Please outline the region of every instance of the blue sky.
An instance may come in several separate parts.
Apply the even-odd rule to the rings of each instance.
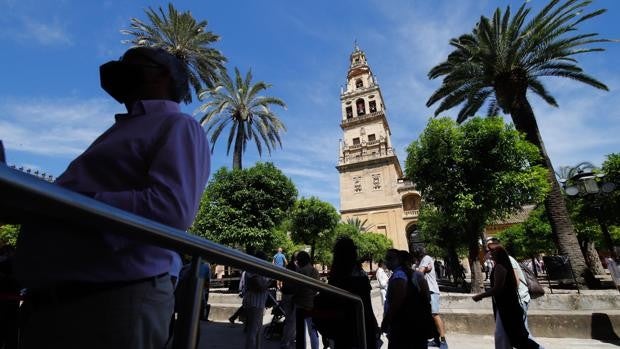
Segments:
[[[216,45],[229,60],[228,68],[252,69],[255,79],[273,83],[270,93],[286,101],[288,109],[276,110],[289,129],[283,137],[283,147],[269,156],[264,154],[262,160],[272,161],[294,180],[302,196],[314,195],[339,207],[338,173],[337,169],[340,111],[339,97],[340,87],[345,81],[349,55],[356,38],[366,54],[383,92],[394,145],[400,160],[404,163],[406,146],[419,135],[434,110],[425,107],[425,102],[441,81],[429,81],[426,76],[429,69],[444,59],[450,51],[448,40],[470,30],[481,14],[490,15],[496,7],[519,6],[524,0],[501,0],[305,1],[203,1],[174,1],[178,9],[191,11],[196,18],[209,20],[208,28],[222,37]],[[145,18],[144,9],[168,4],[160,1],[0,0],[0,78],[0,139],[4,140],[9,163],[36,169],[57,175],[104,130],[113,123],[113,114],[124,109],[99,88],[98,65],[119,57],[127,48],[120,30],[128,27],[131,17]],[[590,161],[600,165],[607,153],[620,152],[620,112],[617,105],[620,100],[620,43],[606,44],[607,52],[582,56],[579,61],[584,70],[605,82],[610,92],[599,91],[571,81],[548,79],[545,84],[559,102],[560,108],[549,107],[535,97],[531,99],[547,149],[555,166]],[[585,24],[581,30],[597,32],[608,38],[619,39],[620,2],[615,0],[597,0],[592,8],[609,8],[608,13]],[[225,143],[216,144],[212,170],[231,165],[233,159],[225,154]],[[251,166],[259,157],[251,145],[244,156],[244,166]],[[182,108],[191,115],[200,105],[196,102]],[[529,4],[537,9],[547,2],[540,0],[530,0]],[[457,110],[444,114],[453,117]]]

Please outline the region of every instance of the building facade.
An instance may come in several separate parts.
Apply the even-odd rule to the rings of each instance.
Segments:
[[[367,221],[370,231],[383,234],[393,241],[394,247],[398,249],[408,249],[411,242],[415,242],[417,231],[417,222],[421,199],[420,193],[416,191],[412,183],[404,179],[402,168],[391,142],[391,132],[387,118],[385,103],[379,86],[368,64],[365,53],[356,46],[350,57],[346,86],[341,90],[341,121],[340,126],[343,132],[343,137],[340,142],[338,163],[336,167],[340,175],[340,208],[342,219],[357,218]]]

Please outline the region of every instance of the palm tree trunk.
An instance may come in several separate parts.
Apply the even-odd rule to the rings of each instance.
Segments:
[[[233,170],[237,169],[242,170],[242,158],[243,148],[244,134],[245,126],[242,122],[237,127],[237,132],[234,146],[233,161]]]
[[[564,199],[559,184],[555,178],[552,164],[547,154],[532,108],[524,95],[515,98],[511,108],[511,116],[514,124],[517,130],[525,134],[526,139],[538,147],[540,151],[542,159],[541,164],[548,168],[547,177],[552,189],[545,199],[545,206],[548,214],[556,244],[561,254],[569,256],[572,266],[580,284],[585,284],[586,279],[590,280],[592,273],[588,268],[581,249],[571,221],[570,220]]]
[[[605,275],[605,271],[602,266],[597,250],[596,250],[594,241],[589,240],[585,242],[585,252],[587,261],[592,271],[596,275]]]

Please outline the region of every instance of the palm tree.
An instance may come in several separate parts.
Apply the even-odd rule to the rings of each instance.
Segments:
[[[199,95],[199,99],[203,100],[208,98],[209,101],[200,107],[199,111],[205,113],[200,122],[204,125],[208,125],[207,131],[210,135],[210,140],[213,145],[212,150],[214,150],[215,144],[221,133],[229,124],[231,125],[227,145],[227,153],[228,155],[234,139],[233,169],[242,169],[242,155],[246,148],[247,142],[253,138],[260,156],[264,145],[270,154],[272,149],[281,144],[280,133],[286,130],[285,126],[270,109],[270,105],[276,105],[286,108],[285,102],[277,98],[268,96],[262,96],[258,94],[272,86],[262,81],[252,84],[252,73],[248,71],[244,80],[236,67],[234,82],[226,71],[222,71],[218,78],[220,82],[215,88],[202,91]]]
[[[553,188],[544,201],[560,252],[569,256],[576,272],[581,276],[587,275],[588,270],[573,229],[559,185],[554,176],[554,172],[539,131],[536,118],[526,95],[528,90],[539,96],[552,106],[558,106],[556,101],[545,88],[539,78],[547,76],[562,77],[578,81],[599,89],[608,90],[607,86],[585,73],[577,64],[576,56],[583,53],[600,51],[604,50],[590,45],[610,41],[599,38],[597,33],[576,34],[579,24],[602,14],[607,10],[601,9],[587,13],[583,13],[591,1],[583,0],[552,0],[530,20],[525,22],[531,10],[522,5],[512,17],[509,6],[504,13],[498,8],[491,19],[482,16],[471,34],[465,34],[449,42],[456,49],[448,55],[447,60],[432,68],[428,75],[432,79],[444,76],[441,86],[431,96],[427,102],[428,107],[442,100],[434,115],[463,103],[457,119],[460,123],[473,115],[488,101],[488,114],[495,115],[500,107],[505,114],[510,114],[516,129],[525,134],[526,139],[539,147],[543,164],[549,169],[549,180]]]
[[[371,230],[375,225],[367,225],[368,221],[368,219],[361,220],[359,217],[351,217],[347,218],[345,223],[350,225],[354,227],[360,232],[367,232]]]
[[[226,59],[219,50],[213,48],[212,44],[218,41],[220,37],[212,32],[206,30],[207,20],[198,22],[189,12],[178,12],[170,2],[167,15],[160,6],[157,11],[149,7],[145,12],[150,21],[148,24],[136,18],[131,18],[130,29],[120,30],[124,34],[134,37],[123,42],[138,46],[145,46],[162,48],[173,54],[184,62],[188,68],[189,82],[197,94],[205,87],[212,88],[216,84],[218,71],[224,69],[223,64]],[[183,100],[189,104],[192,100],[191,93]]]

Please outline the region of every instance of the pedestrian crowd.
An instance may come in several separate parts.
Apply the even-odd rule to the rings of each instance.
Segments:
[[[380,348],[383,343],[383,333],[388,340],[388,348],[426,348],[430,345],[447,347],[444,328],[439,313],[439,291],[434,268],[436,264],[421,248],[412,253],[391,249],[387,251],[384,261],[380,261],[376,274],[380,290],[382,306],[384,310],[383,321],[379,324],[375,317],[371,300],[371,285],[369,276],[362,268],[355,243],[350,238],[340,237],[333,247],[333,260],[327,279],[328,284],[340,288],[360,297],[364,307],[365,344],[367,348]],[[319,334],[321,335],[323,348],[357,348],[360,344],[355,306],[329,293],[319,293],[308,287],[288,282],[278,283],[272,280],[271,285],[279,285],[281,299],[274,310],[281,309],[284,319],[281,330],[280,347],[284,349],[295,348],[305,348],[308,342],[311,349],[319,349]],[[260,324],[264,311],[269,280],[244,271],[240,288],[244,301],[239,311],[229,319],[231,323],[236,321],[239,312],[244,312],[245,324],[246,348],[262,348]],[[274,264],[318,280],[320,272],[312,265],[310,255],[305,251],[297,251],[287,259],[280,247],[272,260]],[[265,254],[255,253],[258,258],[265,259]],[[256,278],[254,286],[250,286],[251,278]],[[267,327],[274,326],[273,321]]]

